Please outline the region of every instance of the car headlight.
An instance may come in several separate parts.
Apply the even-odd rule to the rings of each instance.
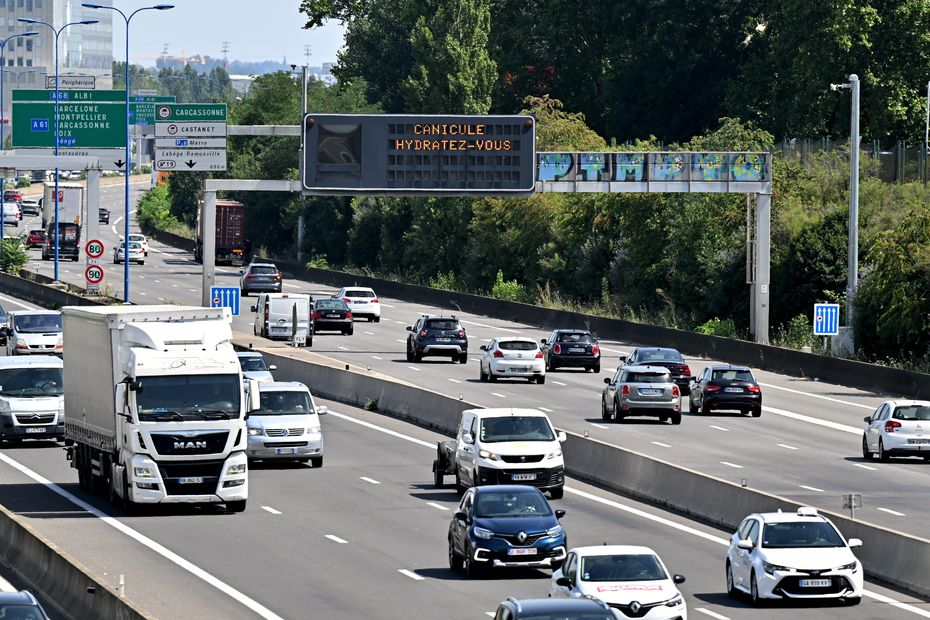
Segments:
[[[483,528],[478,527],[474,527],[473,532],[476,537],[481,539],[488,540],[494,537],[494,532]]]
[[[251,427],[249,429],[248,427],[248,432],[249,436],[259,436],[263,434],[263,430],[261,428]]]
[[[29,347],[27,340],[23,339],[17,339],[16,342],[16,347],[20,347],[27,348]]]
[[[321,431],[321,426],[315,426],[307,428],[306,432],[309,434],[319,434]]]
[[[150,479],[156,477],[154,472],[151,468],[147,467],[134,467],[133,470],[134,476],[137,478],[146,478]]]
[[[247,465],[244,463],[238,463],[229,465],[226,472],[227,475],[234,475],[245,474],[247,470]]]
[[[563,534],[564,530],[561,525],[557,525],[547,530],[547,537],[559,537]]]
[[[499,461],[500,457],[496,454],[486,450],[479,450],[479,457],[482,458],[493,461]]]
[[[545,459],[547,460],[560,457],[562,456],[562,452],[561,449],[557,449],[557,450],[546,455]]]
[[[837,571],[850,570],[855,572],[857,568],[857,562],[853,562],[845,565],[843,565],[832,570]]]
[[[763,562],[763,567],[766,573],[772,574],[776,571],[786,571],[791,572],[794,570],[788,567],[772,564],[767,562]]]
[[[664,604],[668,607],[676,607],[683,604],[683,597],[679,595]]]

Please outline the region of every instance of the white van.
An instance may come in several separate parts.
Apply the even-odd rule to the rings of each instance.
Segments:
[[[2,203],[2,219],[4,224],[11,224],[15,227],[19,227],[19,223],[21,219],[20,208],[16,202],[6,201]]]
[[[316,405],[307,386],[298,382],[259,382],[261,408],[250,413],[247,420],[248,432],[248,444],[247,455],[250,460],[288,459],[311,463],[314,468],[322,467],[324,444],[319,416],[327,413],[328,407]]]
[[[29,357],[0,357],[0,441],[31,439],[58,439],[64,436],[64,419],[63,380],[62,376],[63,362],[58,356],[36,355]]]
[[[9,324],[5,331],[7,355],[49,354],[62,355],[63,351],[63,334],[61,312],[49,310],[22,310],[9,312]]]
[[[312,297],[306,294],[270,293],[260,293],[257,304],[250,308],[255,314],[253,325],[254,334],[265,338],[286,340],[292,338],[293,308],[297,306],[297,333],[306,336],[306,346],[312,346],[313,329],[310,316],[312,309]]]

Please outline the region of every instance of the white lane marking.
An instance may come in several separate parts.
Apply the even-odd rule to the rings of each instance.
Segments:
[[[729,546],[729,540],[702,531],[657,515],[650,514],[642,510],[571,487],[565,485],[564,490],[569,493],[619,510],[714,543],[723,546]],[[395,431],[330,410],[328,414],[425,447],[431,450],[436,450],[436,444],[405,435]],[[873,599],[924,618],[930,618],[930,612],[872,591],[863,590],[863,595]],[[0,452],[0,458],[7,458]]]
[[[766,412],[828,428],[840,431],[859,435],[863,432],[861,428],[854,427],[841,424],[830,421],[817,418],[763,405],[762,409]]]
[[[652,441],[651,443],[658,446],[666,448],[671,448],[672,446],[668,444],[656,441]]]
[[[780,443],[776,445],[785,449],[794,450],[799,450],[799,448],[789,445]]]
[[[878,507],[877,510],[896,516],[902,517],[906,516],[906,514],[893,510],[881,507]]]
[[[720,461],[720,463],[726,466],[734,468],[742,469],[744,467],[743,466],[726,461]]]
[[[221,580],[152,539],[131,528],[117,519],[110,516],[67,491],[25,466],[4,454],[0,453],[0,460],[84,510],[110,526],[136,541],[219,590],[267,620],[285,620],[258,602]]]
[[[374,485],[378,485],[381,484],[380,482],[371,478],[365,476],[361,476],[360,479]]]
[[[591,425],[597,428],[598,428],[606,430],[610,428],[607,426],[592,422]]]
[[[609,348],[604,346],[600,346],[600,349],[604,351],[621,354],[626,354],[626,352],[616,349]]]
[[[703,607],[699,607],[694,610],[717,620],[731,620],[726,616],[720,614]]]
[[[475,322],[464,320],[459,321],[464,324],[477,326],[478,327],[493,329],[492,326]]]
[[[462,383],[461,381],[456,379],[450,378],[447,379],[451,382],[458,383],[458,384]]]
[[[176,284],[172,284],[172,287],[177,287],[180,285]]]
[[[338,345],[338,349],[345,351],[349,351],[350,349],[346,347],[340,345],[339,347]]]
[[[367,335],[374,335],[374,333],[372,332],[366,331],[362,332]]]
[[[261,506],[262,509],[274,515],[279,515],[283,513],[269,506]]]
[[[877,409],[876,407],[820,395],[780,386],[760,382],[759,385],[767,388],[785,391],[796,394],[824,400],[841,404],[867,409],[873,411]]]
[[[566,383],[554,380],[550,382],[552,383],[560,386],[564,386],[568,385]]]
[[[143,296],[147,296],[147,293],[143,292],[139,292],[139,294]]]
[[[394,320],[395,323],[399,324],[403,324],[406,322],[398,320]]]
[[[450,509],[449,508],[440,504],[433,502],[427,502],[427,505],[443,511],[447,511]]]
[[[414,580],[424,580],[425,578],[409,570],[405,569],[398,569],[398,572]]]
[[[291,288],[302,288],[298,285],[296,285],[288,283],[285,283],[282,285]]]
[[[806,485],[799,485],[799,487],[808,490],[815,492],[825,492],[823,491],[825,490],[814,487]]]
[[[346,544],[349,542],[337,536],[329,534],[328,534],[324,537],[330,540],[339,544]]]
[[[395,308],[395,306],[393,305],[382,302],[381,301],[381,306],[389,308]]]
[[[537,408],[548,413],[552,413],[553,411],[554,410],[544,407],[539,407]]]
[[[192,288],[188,290],[191,292],[197,292],[197,289]]]
[[[400,339],[396,339],[395,341],[399,343],[404,343],[407,341]]]
[[[155,279],[154,282],[156,283],[160,283],[161,281],[157,279]]]
[[[140,275],[136,276],[140,279],[145,279],[145,276]]]
[[[421,369],[418,368],[413,366],[406,366],[410,369],[417,372],[421,372]]]
[[[722,427],[715,425],[711,425],[710,428],[725,432],[729,432],[730,429]]]
[[[856,463],[852,464],[857,467],[871,471],[877,471],[877,468],[862,464]]]
[[[493,618],[494,617],[496,616],[496,612],[485,612],[486,615]]]
[[[382,360],[384,359],[378,356],[372,355],[372,358],[378,360]]]
[[[502,394],[495,392],[490,392],[490,394],[496,396],[500,398],[506,398],[506,396]]]
[[[18,592],[18,590],[8,581],[1,576],[0,577],[0,592]]]

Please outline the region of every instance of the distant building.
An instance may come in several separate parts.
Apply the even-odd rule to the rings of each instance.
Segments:
[[[231,75],[229,76],[233,90],[237,93],[244,94],[248,92],[251,85],[255,78],[255,75]]]

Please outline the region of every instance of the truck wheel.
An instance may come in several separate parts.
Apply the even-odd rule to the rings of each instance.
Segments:
[[[229,512],[234,513],[239,513],[245,511],[247,503],[247,500],[239,500],[233,501],[226,502],[226,507]]]
[[[555,500],[562,499],[564,495],[564,486],[561,486],[550,489],[550,493],[551,499]]]
[[[321,456],[319,457],[311,457],[310,461],[313,468],[321,468],[323,465],[323,457]]]

